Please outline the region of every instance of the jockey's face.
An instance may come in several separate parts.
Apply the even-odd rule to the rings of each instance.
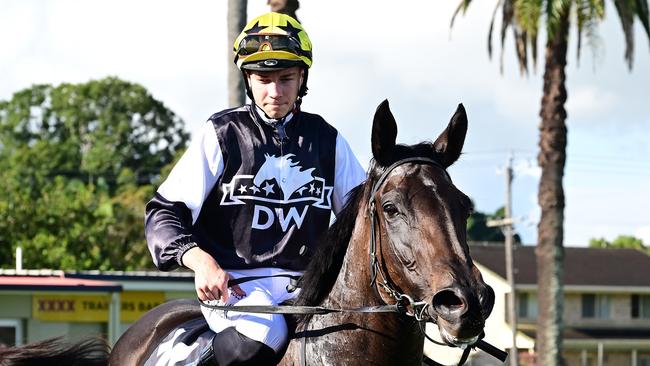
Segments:
[[[247,72],[248,81],[254,98],[255,104],[261,108],[268,116],[275,119],[284,117],[291,111],[298,96],[299,89],[302,84],[303,76],[303,70],[299,67],[293,67],[291,68],[268,72],[250,71]]]

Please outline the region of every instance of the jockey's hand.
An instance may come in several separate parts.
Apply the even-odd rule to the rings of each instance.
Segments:
[[[225,304],[229,300],[228,281],[231,277],[227,272],[223,270],[212,256],[198,247],[193,247],[183,254],[182,259],[183,265],[193,270],[195,274],[195,289],[198,297],[201,301],[216,300],[222,300]],[[236,284],[230,288],[237,296],[246,296],[245,292]]]

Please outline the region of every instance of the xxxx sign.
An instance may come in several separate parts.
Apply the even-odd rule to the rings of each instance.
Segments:
[[[108,295],[88,295],[64,294],[60,295],[48,294],[37,294],[32,297],[32,314],[34,319],[45,321],[88,322],[108,322],[110,299]],[[120,317],[122,322],[133,322],[149,310],[165,301],[164,292],[123,292],[120,297]]]

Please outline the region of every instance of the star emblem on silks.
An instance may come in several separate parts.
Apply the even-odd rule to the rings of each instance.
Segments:
[[[255,185],[255,175],[235,175],[230,182],[222,184],[223,196],[222,194],[220,205],[244,205],[251,201],[257,203],[262,202],[267,207],[274,205],[284,205],[293,207],[307,205],[311,207],[323,209],[331,209],[333,188],[332,186],[327,186],[325,180],[321,177],[309,177],[314,179],[298,187],[289,185],[281,179],[279,184],[274,178],[264,180]]]
[[[286,26],[279,26],[277,27],[285,31],[290,36],[292,36],[298,39],[298,35],[302,30],[293,26],[290,22],[289,23],[288,21]]]
[[[267,26],[261,26],[259,25],[259,21],[257,21],[251,28],[245,31],[246,33],[246,35],[256,34],[262,31],[264,29],[269,27]]]
[[[269,184],[267,181],[264,187],[262,187],[262,190],[264,190],[267,196],[271,193],[275,192],[274,191],[273,188],[275,184]]]

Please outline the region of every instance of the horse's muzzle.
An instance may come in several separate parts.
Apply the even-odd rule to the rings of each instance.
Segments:
[[[487,316],[492,310],[494,299],[494,291],[487,285],[477,290],[471,289],[464,287],[451,287],[443,289],[434,294],[431,304],[431,308],[437,319],[441,333],[446,341],[455,345],[459,343],[470,343],[476,340],[483,330]]]

